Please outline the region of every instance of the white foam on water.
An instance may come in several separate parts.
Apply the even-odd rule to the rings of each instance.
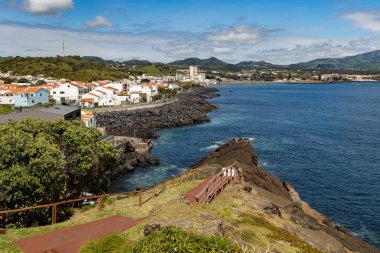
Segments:
[[[215,149],[219,147],[219,145],[215,144],[213,145],[211,145],[207,147],[201,148],[200,151],[208,150]]]

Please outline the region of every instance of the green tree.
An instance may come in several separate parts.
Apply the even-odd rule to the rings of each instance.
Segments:
[[[43,80],[38,80],[36,83],[36,85],[42,85],[47,83]]]
[[[29,81],[25,78],[21,78],[16,81],[19,83],[28,83]]]
[[[11,209],[40,204],[50,203],[69,198],[78,197],[82,191],[88,191],[98,194],[106,191],[118,165],[120,152],[114,149],[112,145],[99,139],[101,135],[96,129],[88,128],[80,121],[68,121],[62,120],[46,121],[27,118],[20,121],[8,121],[0,126],[0,209]],[[48,219],[42,211],[37,213],[41,223],[46,223]],[[28,221],[31,217],[23,217],[18,220]]]

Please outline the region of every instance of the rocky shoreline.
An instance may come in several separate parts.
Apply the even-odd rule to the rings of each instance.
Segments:
[[[207,113],[217,108],[207,101],[207,99],[213,97],[218,96],[214,93],[218,90],[211,88],[200,87],[185,93],[180,93],[176,95],[177,101],[173,102],[173,103],[153,108],[130,111],[119,111],[103,113],[96,113],[97,121],[98,125],[106,128],[107,134],[122,136],[133,136],[145,139],[153,139],[157,138],[157,130],[165,128],[169,128],[208,122]]]
[[[207,113],[217,108],[206,100],[219,95],[215,93],[218,89],[212,88],[199,87],[187,92],[180,93],[176,95],[176,101],[172,103],[153,108],[135,110],[131,111],[126,110],[122,111],[106,112],[96,112],[97,122],[100,127],[105,127],[107,134],[118,136],[126,136],[139,138],[143,139],[147,142],[158,137],[157,131],[160,129],[184,126],[188,125],[204,123],[209,121]],[[157,165],[160,161],[156,158],[151,156],[149,152],[139,153],[135,151],[135,149],[131,143],[127,143],[127,146],[121,160],[120,165],[116,171],[121,173],[130,171],[137,167],[143,167],[151,165]]]

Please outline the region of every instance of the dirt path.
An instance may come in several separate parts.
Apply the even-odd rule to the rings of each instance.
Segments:
[[[137,220],[120,216],[114,216],[108,218],[64,229],[15,241],[16,246],[17,246],[27,253],[42,253],[46,252],[65,253],[77,253],[79,249],[85,241],[97,239],[107,234],[122,232],[131,228],[138,224],[141,220]]]

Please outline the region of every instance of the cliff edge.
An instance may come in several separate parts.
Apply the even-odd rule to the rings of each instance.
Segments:
[[[300,198],[298,193],[290,184],[271,174],[263,168],[258,167],[258,157],[256,152],[251,146],[249,140],[243,139],[239,139],[230,141],[212,152],[193,166],[193,168],[227,166],[233,163],[237,164],[242,170],[245,182],[244,190],[252,196],[246,196],[253,202],[246,205],[252,204],[257,208],[268,214],[276,217],[282,226],[315,247],[324,252],[380,252],[380,250],[358,238],[352,234],[343,227],[337,225],[324,215],[315,210]]]

